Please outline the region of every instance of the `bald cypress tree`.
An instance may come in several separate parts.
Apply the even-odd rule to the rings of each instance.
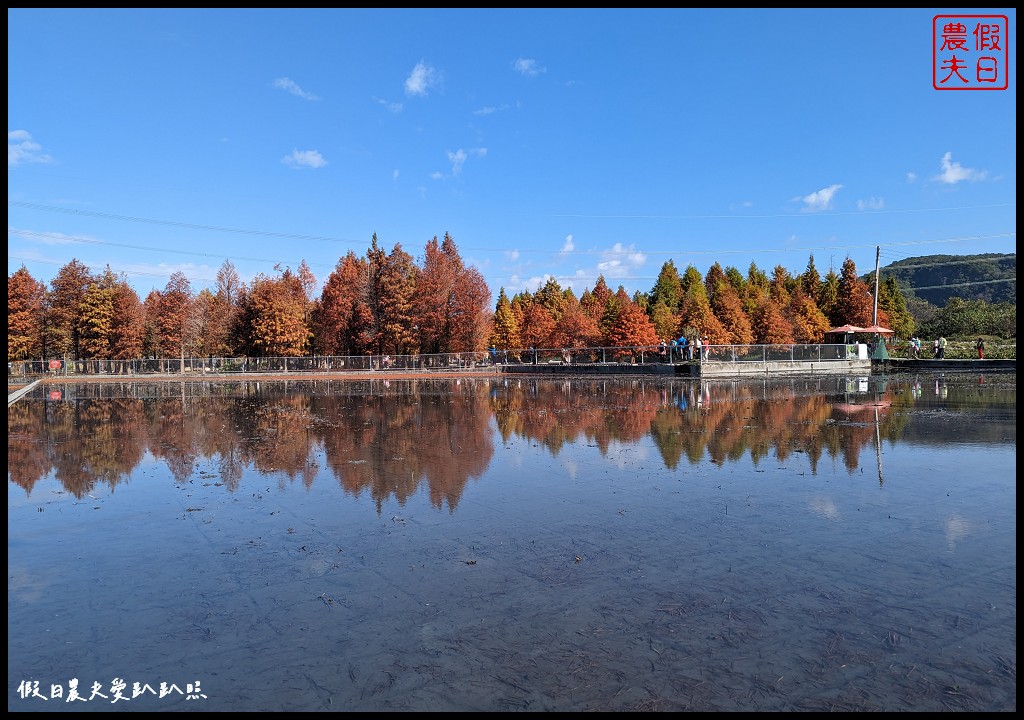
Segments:
[[[874,305],[873,298],[866,283],[859,279],[854,262],[848,255],[842,266],[839,282],[835,320],[840,324],[848,324],[864,327],[872,324]]]
[[[504,287],[501,287],[495,309],[492,333],[490,340],[490,346],[500,349],[519,349],[522,345],[518,322],[512,308],[512,304],[507,295]]]
[[[8,278],[8,356],[10,360],[20,360],[32,358],[41,358],[43,353],[43,319],[46,295],[45,285],[33,277],[24,264]]]

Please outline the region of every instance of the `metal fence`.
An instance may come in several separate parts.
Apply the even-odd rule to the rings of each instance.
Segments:
[[[402,355],[379,354],[351,356],[157,358],[126,360],[69,360],[61,359],[14,361],[9,363],[9,377],[29,378],[47,376],[105,376],[120,377],[164,375],[195,376],[246,374],[332,374],[375,371],[431,372],[481,370],[508,365],[591,365],[596,364],[637,365],[712,362],[761,363],[787,361],[847,361],[858,357],[858,345],[808,344],[781,345],[714,345],[702,347],[699,355],[694,347],[647,346],[578,348],[533,348],[455,353]]]

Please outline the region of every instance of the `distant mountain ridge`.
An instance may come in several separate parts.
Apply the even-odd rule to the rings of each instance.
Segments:
[[[932,255],[904,259],[880,268],[880,279],[894,278],[906,297],[912,296],[943,308],[950,298],[957,297],[967,300],[981,300],[991,303],[1004,303],[1016,304],[1016,253],[1007,254],[951,255]],[[874,271],[861,276],[871,286],[874,282]]]

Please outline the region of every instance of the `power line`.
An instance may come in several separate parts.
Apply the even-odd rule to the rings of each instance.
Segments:
[[[1005,203],[979,206],[966,206],[942,208],[899,209],[833,212],[811,212],[746,215],[733,214],[727,215],[716,214],[712,215],[632,215],[618,214],[614,215],[580,214],[552,214],[548,217],[591,219],[629,219],[686,220],[725,219],[761,219],[811,217],[831,217],[856,215],[861,216],[872,215],[954,211],[1008,207],[1015,207],[1016,203]]]
[[[18,230],[9,230],[9,234],[13,234],[28,237],[41,237],[70,242],[117,247],[154,252],[159,252],[201,257],[222,258],[227,258],[227,255],[174,249],[170,248],[159,248],[106,241],[61,234]],[[230,259],[249,261],[253,262],[278,263],[283,261],[232,255]]]
[[[1008,278],[988,280],[957,283],[942,285],[915,287],[910,287],[911,290],[923,290],[940,289],[958,287],[967,287],[977,285],[981,285],[997,283],[1012,282],[1016,282],[1016,277]]]
[[[25,258],[9,255],[7,260],[13,260],[25,263],[32,263],[52,265],[63,267],[69,263],[64,262],[32,258]],[[173,269],[163,273],[140,271],[121,271],[117,274],[123,274],[129,276],[138,276],[168,278],[175,272]],[[189,282],[208,282],[212,283],[216,282],[216,278],[189,277]]]
[[[296,234],[225,227],[137,217],[119,215],[76,209],[63,208],[9,200],[9,206],[27,209],[61,213],[105,219],[166,226],[240,234],[246,234],[266,237],[288,239],[313,240],[350,243],[351,241],[335,237]]]
[[[352,240],[332,237],[235,228],[177,221],[145,218],[85,210],[64,208],[20,201],[9,200],[8,205],[12,207],[130,222],[275,238],[309,240],[355,244]],[[592,218],[709,219],[743,217],[754,218],[859,215],[877,213],[902,213],[1014,207],[1016,203],[996,205],[902,210],[869,211],[854,213],[809,213],[751,216],[738,216],[694,215],[690,216],[624,215],[553,215],[550,217],[567,217]],[[860,245],[836,245],[795,248],[764,248],[733,250],[716,249],[708,250],[643,250],[644,255],[666,255],[673,256],[808,252],[835,250],[847,250],[877,247],[878,242]],[[893,247],[997,239],[1016,236],[1016,231],[984,236],[965,236],[942,239],[883,243],[888,247]],[[459,248],[464,252],[505,252],[509,248],[466,247]],[[547,255],[561,255],[563,250],[523,250],[520,254]],[[606,255],[609,250],[571,250],[571,255]],[[92,241],[99,245],[103,241]]]

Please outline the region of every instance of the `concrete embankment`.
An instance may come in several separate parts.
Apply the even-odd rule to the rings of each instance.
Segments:
[[[925,372],[983,372],[1006,371],[1016,372],[1016,359],[915,359],[889,358],[882,360],[872,360],[872,372],[902,371]]]

